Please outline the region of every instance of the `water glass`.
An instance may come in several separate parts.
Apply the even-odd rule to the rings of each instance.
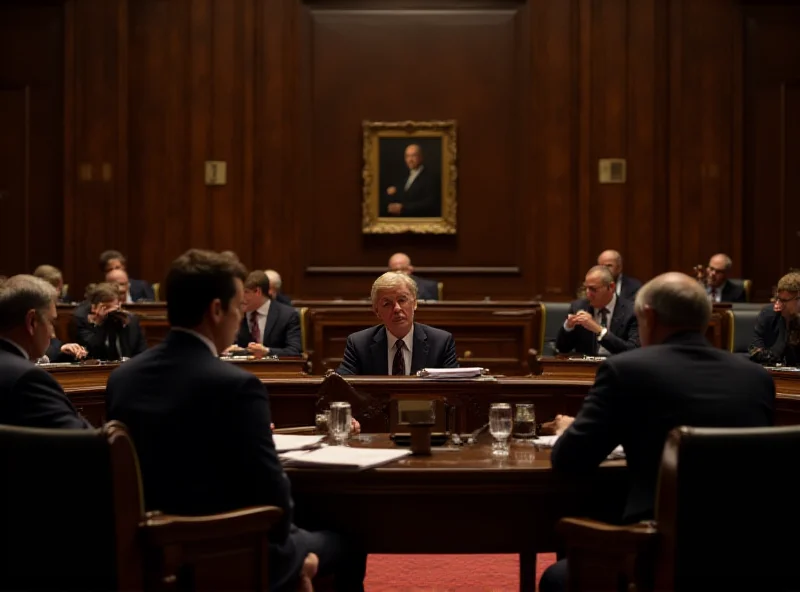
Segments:
[[[505,457],[509,455],[508,441],[511,434],[512,424],[512,412],[510,404],[506,403],[495,403],[490,406],[489,421],[489,430],[494,439],[493,446],[493,455],[498,456]]]
[[[515,440],[530,441],[536,437],[535,419],[536,420],[534,404],[528,403],[518,403],[515,407],[515,412],[512,436]]]
[[[352,414],[350,403],[344,402],[333,402],[330,406],[330,416],[329,425],[331,437],[334,443],[340,445],[344,444],[351,432]]]

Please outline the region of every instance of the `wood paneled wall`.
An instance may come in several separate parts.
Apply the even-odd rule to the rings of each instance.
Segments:
[[[734,274],[753,277],[764,295],[798,250],[791,195],[800,183],[795,170],[800,154],[785,126],[798,124],[797,59],[799,30],[786,16],[791,7],[751,8],[732,0],[83,0],[65,0],[63,14],[65,136],[63,196],[49,194],[54,212],[64,211],[63,250],[51,255],[77,286],[97,278],[96,257],[107,247],[127,253],[131,275],[159,281],[171,259],[190,246],[235,250],[247,265],[280,269],[287,293],[300,297],[361,297],[393,251],[408,251],[421,274],[444,281],[446,297],[537,297],[567,300],[601,249],[618,248],[626,257],[626,272],[644,279],[667,269],[686,270],[720,250],[734,257]],[[458,120],[458,233],[453,236],[361,235],[361,120],[450,119]],[[627,184],[599,184],[597,159],[615,157],[628,159]],[[204,185],[205,160],[227,161],[228,184],[219,188]],[[765,192],[780,196],[780,222],[773,207],[757,205]],[[53,48],[29,49],[43,55]]]

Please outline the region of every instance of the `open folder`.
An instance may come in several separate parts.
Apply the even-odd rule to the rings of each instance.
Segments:
[[[386,464],[404,457],[410,454],[410,450],[359,448],[344,446],[330,446],[308,451],[293,451],[279,455],[285,465],[299,467],[362,470]]]

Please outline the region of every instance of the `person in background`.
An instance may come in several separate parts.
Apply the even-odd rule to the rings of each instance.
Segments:
[[[143,280],[133,279],[129,279],[129,290],[123,303],[132,303],[144,301],[155,301],[155,294],[151,285]],[[121,252],[114,250],[107,250],[102,253],[100,257],[100,268],[105,277],[110,272],[114,270],[119,269],[126,271],[126,260]]]
[[[235,344],[240,347],[244,348],[257,357],[263,357],[268,355],[279,356],[300,356],[302,352],[302,344],[299,314],[293,307],[271,300],[270,295],[270,281],[265,271],[253,271],[248,275],[244,284],[244,314]]]
[[[272,300],[288,305],[292,304],[291,298],[286,295],[281,291],[282,287],[282,281],[281,277],[277,271],[268,268],[265,272],[269,280],[270,286],[270,296]]]
[[[0,281],[0,424],[26,427],[83,429],[91,427],[77,412],[60,385],[47,371],[35,365],[33,361],[42,357],[50,343],[57,312],[55,304],[58,294],[53,286],[40,278],[29,275],[19,275]]]
[[[607,267],[611,273],[615,284],[616,296],[633,302],[636,294],[642,285],[641,281],[635,278],[622,274],[623,266],[623,260],[621,254],[615,250],[604,250],[598,257],[597,264]]]
[[[755,325],[754,338],[748,349],[751,360],[764,365],[771,366],[782,364],[795,367],[800,365],[800,306],[797,301],[800,297],[800,272],[790,272],[779,279],[773,304],[766,305],[758,315]]]
[[[171,329],[165,340],[140,356],[128,361],[110,374],[106,393],[108,419],[122,421],[129,429],[138,450],[147,509],[186,515],[214,514],[257,505],[272,505],[283,509],[283,517],[269,533],[269,589],[276,592],[310,589],[313,574],[335,574],[336,590],[362,592],[367,556],[345,537],[329,532],[311,532],[294,527],[291,487],[277,454],[272,434],[269,395],[261,381],[253,373],[219,359],[218,352],[232,342],[240,326],[244,296],[245,269],[240,263],[214,252],[192,249],[174,260],[166,280],[168,318]]]
[[[730,281],[729,276],[732,265],[732,261],[730,257],[723,253],[719,253],[712,256],[709,261],[706,271],[705,280],[707,293],[709,300],[713,303],[730,302],[746,302],[746,294],[743,286],[737,285]]]
[[[395,253],[390,257],[388,265],[389,271],[404,273],[413,279],[417,285],[417,294],[419,300],[438,300],[438,282],[414,275],[414,268],[408,255],[404,253]]]
[[[454,341],[452,334],[414,321],[414,315],[417,304],[417,284],[407,274],[396,272],[386,272],[373,283],[371,294],[372,308],[382,324],[348,335],[345,351],[337,373],[344,375],[411,375],[425,368],[458,368],[458,363]]]
[[[607,359],[599,368],[594,382],[576,418],[557,416],[550,426],[559,437],[551,453],[553,472],[565,474],[584,474],[594,470],[620,444],[626,455],[630,488],[621,522],[632,523],[653,518],[657,480],[664,445],[668,432],[678,426],[713,427],[762,427],[774,425],[775,383],[766,370],[734,354],[712,346],[704,336],[711,314],[711,306],[704,288],[688,275],[673,272],[660,275],[649,282],[639,291],[634,304],[643,347]],[[540,581],[539,590],[545,592],[566,591],[567,560],[561,560],[546,570]]]
[[[51,265],[41,265],[36,268],[33,275],[44,280],[56,288],[58,296],[58,303],[71,303],[72,301],[65,289],[62,272],[57,268]]]
[[[147,347],[144,334],[136,315],[125,311],[121,307],[119,285],[115,283],[101,283],[90,287],[88,296],[89,308],[75,311],[73,315],[74,332],[76,336],[76,342],[86,349],[89,358],[100,360],[120,360],[124,358],[131,358],[145,351]]]

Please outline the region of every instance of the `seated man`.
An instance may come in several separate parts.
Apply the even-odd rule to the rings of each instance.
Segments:
[[[270,280],[264,271],[253,271],[248,275],[244,285],[244,313],[235,343],[257,357],[263,357],[267,355],[280,356],[300,356],[302,352],[302,344],[299,314],[293,307],[271,300],[270,295]]]
[[[292,304],[292,299],[281,291],[282,285],[282,279],[278,272],[268,268],[265,272],[268,277],[270,284],[270,296],[272,300],[288,305]]]
[[[607,356],[639,347],[638,325],[631,302],[617,297],[611,272],[604,266],[600,265],[590,268],[585,277],[584,284],[586,291],[586,298],[572,302],[566,321],[559,330],[556,342],[556,349],[562,353],[576,352],[591,356]]]
[[[76,343],[63,343],[56,337],[52,337],[49,345],[44,355],[36,361],[38,363],[72,363],[86,358],[88,353],[85,348]]]
[[[720,253],[711,257],[707,267],[705,277],[701,275],[700,279],[704,280],[708,297],[712,303],[729,302],[746,302],[746,295],[743,286],[732,283],[729,279],[729,275],[732,264],[732,260],[726,254]]]
[[[633,302],[636,294],[642,285],[641,281],[635,278],[622,274],[623,262],[621,254],[615,250],[605,250],[598,257],[597,264],[602,265],[607,267],[611,273],[615,284],[615,291],[617,296],[623,299]]]
[[[121,309],[119,288],[118,284],[102,283],[91,286],[88,292],[89,308],[77,307],[72,320],[77,343],[86,349],[89,358],[100,360],[116,360],[133,357],[143,352],[147,347],[143,331],[140,326],[137,316]]]
[[[155,301],[155,294],[151,285],[143,280],[129,279],[129,289],[122,303],[133,303],[143,301]],[[119,251],[109,250],[102,253],[100,257],[100,267],[104,275],[116,269],[126,270],[126,259]],[[110,281],[107,277],[105,281]]]
[[[388,272],[381,276],[372,284],[371,297],[373,310],[383,324],[351,334],[347,339],[343,359],[337,371],[341,375],[411,375],[425,368],[457,368],[458,364],[453,337],[450,333],[413,321],[417,303],[417,285],[409,276],[402,273]]]
[[[637,294],[635,309],[641,331],[643,348],[608,358],[598,369],[595,381],[576,418],[558,416],[554,422],[555,432],[560,435],[551,453],[552,470],[563,473],[586,473],[595,469],[619,444],[626,454],[630,488],[622,522],[630,523],[653,518],[658,473],[665,440],[670,430],[679,426],[714,427],[761,427],[773,425],[776,386],[768,372],[740,357],[712,346],[704,337],[712,309],[702,286],[690,277],[680,273],[666,273],[648,282]],[[540,580],[540,592],[566,591],[566,561],[561,561],[547,569]]]
[[[307,532],[292,525],[293,507],[289,481],[278,459],[270,427],[271,417],[268,393],[258,378],[246,370],[219,360],[218,352],[232,342],[242,317],[244,267],[239,263],[217,253],[192,249],[174,261],[166,279],[168,319],[172,329],[164,341],[111,373],[106,391],[108,418],[123,421],[131,432],[140,461],[147,509],[187,515],[213,514],[258,505],[274,505],[285,511],[281,521],[270,531],[270,591],[296,591],[301,580],[313,575],[313,564],[318,557],[320,574],[335,573],[337,590],[362,591],[366,565],[366,555],[353,549],[345,539],[329,532]]]
[[[438,300],[438,282],[431,280],[422,278],[413,274],[414,270],[409,257],[404,253],[395,253],[390,259],[388,264],[389,270],[406,274],[416,282],[417,286],[418,300]]]
[[[51,265],[41,265],[36,268],[33,275],[46,281],[56,288],[58,295],[58,303],[71,303],[72,301],[69,295],[65,293],[64,286],[63,275],[59,269]]]
[[[761,311],[756,321],[754,338],[748,349],[751,359],[761,364],[773,366],[780,363],[790,366],[800,366],[800,307],[797,302],[800,297],[800,272],[790,272],[782,277],[778,282],[774,304],[765,306]]]
[[[17,275],[0,282],[0,424],[4,424],[24,427],[81,429],[91,427],[76,411],[60,385],[47,371],[36,366],[32,361],[41,357],[50,343],[54,322],[57,316],[56,305],[57,293],[54,287],[42,279],[27,275]]]

